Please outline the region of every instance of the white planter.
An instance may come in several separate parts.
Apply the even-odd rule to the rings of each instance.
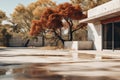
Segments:
[[[68,49],[70,49],[77,50],[75,49],[79,50],[92,50],[93,48],[93,42],[91,41],[66,41],[64,47]]]

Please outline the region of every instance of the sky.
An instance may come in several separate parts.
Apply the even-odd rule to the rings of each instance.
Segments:
[[[0,0],[0,10],[1,10],[6,13],[7,17],[8,16],[13,12],[15,7],[19,4],[27,5],[31,3],[32,2],[37,1],[35,0]],[[70,0],[52,0],[58,3],[67,2]]]

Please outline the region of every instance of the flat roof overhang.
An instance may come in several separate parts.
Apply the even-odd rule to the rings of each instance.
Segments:
[[[120,16],[120,8],[115,9],[110,11],[108,11],[104,13],[102,13],[98,15],[91,17],[86,18],[79,21],[79,23],[92,23],[101,21],[107,19],[118,16]]]

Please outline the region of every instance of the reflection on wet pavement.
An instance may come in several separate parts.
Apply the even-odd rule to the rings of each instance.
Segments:
[[[0,80],[120,80],[120,58],[116,58],[107,56],[103,56],[91,54],[84,53],[76,54],[78,55],[78,59],[74,61],[74,60],[72,57],[76,58],[76,56],[72,55],[71,56],[69,51],[57,51],[57,53],[56,55],[56,51],[49,51],[47,50],[45,51],[37,49],[15,49],[8,49],[6,50],[1,50],[0,55]],[[16,53],[17,52],[19,53]]]
[[[45,63],[39,64],[41,63],[35,64],[36,63],[22,64],[0,64],[0,80],[91,80],[120,80],[120,60],[118,59],[106,59],[108,60],[96,61],[82,61],[76,62],[60,63],[48,63],[50,64]]]

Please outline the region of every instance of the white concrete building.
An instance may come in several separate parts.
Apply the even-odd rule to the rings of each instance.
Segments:
[[[81,20],[80,23],[88,23],[88,40],[92,40],[94,45],[94,49],[99,50],[120,50],[120,0],[113,0],[111,1],[110,1],[106,3],[96,7],[92,9],[88,10],[88,18]]]

